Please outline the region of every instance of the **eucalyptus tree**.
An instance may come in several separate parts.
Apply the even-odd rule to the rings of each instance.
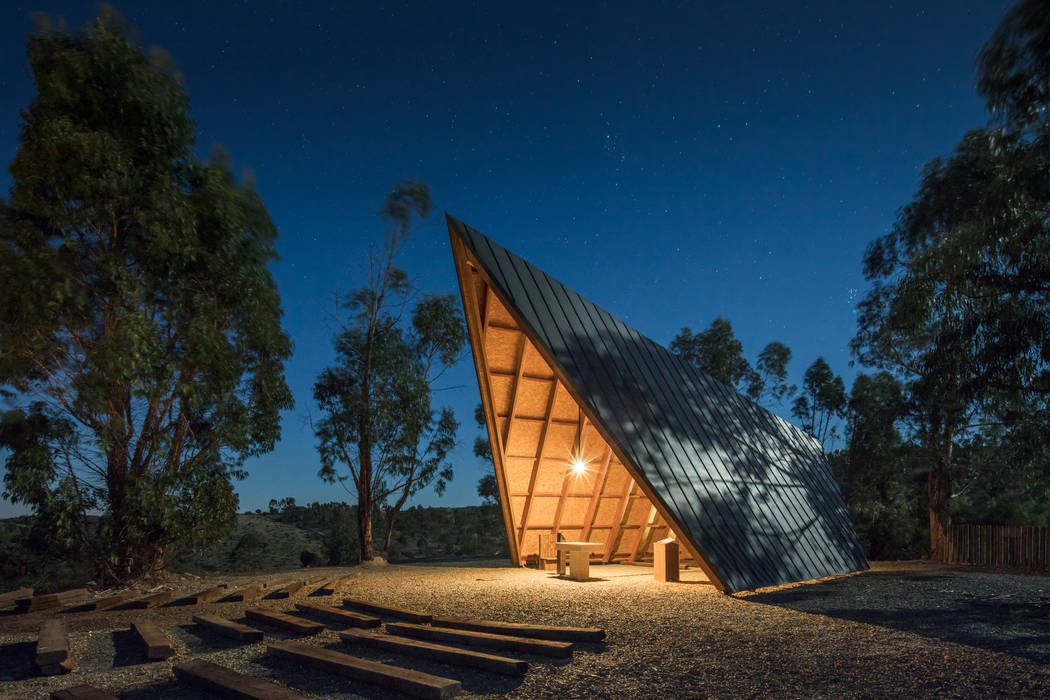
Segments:
[[[291,353],[291,340],[282,329],[279,294],[267,266],[275,258],[276,230],[253,187],[237,183],[224,156],[202,163],[193,153],[194,131],[179,73],[164,52],[142,53],[130,29],[109,9],[98,19],[74,35],[45,25],[28,40],[28,64],[38,93],[23,114],[18,149],[10,168],[13,182],[8,202],[0,202],[0,385],[14,405],[0,421],[0,446],[9,450],[4,478],[5,497],[29,505],[54,536],[90,555],[105,579],[129,579],[158,569],[171,554],[212,544],[232,526],[238,502],[230,479],[243,476],[242,459],[271,450],[280,434],[279,412],[293,406],[282,365]]]
[[[835,375],[823,357],[818,357],[805,372],[802,389],[792,405],[792,415],[800,421],[802,428],[815,437],[823,444],[838,437],[837,421],[845,416],[847,405],[847,396],[843,380],[840,376]]]
[[[434,388],[444,372],[457,361],[466,339],[466,331],[454,297],[426,295],[412,305],[417,293],[405,272],[394,263],[407,242],[414,217],[425,218],[431,209],[430,191],[424,183],[405,181],[394,187],[380,214],[387,227],[384,248],[371,251],[368,283],[342,301],[349,316],[335,336],[336,363],[322,371],[313,388],[321,418],[313,425],[322,464],[319,474],[326,482],[341,484],[357,501],[358,533],[361,561],[373,560],[373,510],[393,498],[385,513],[386,529],[382,554],[387,557],[395,519],[410,497],[432,483],[440,494],[454,474],[448,459],[458,426],[451,408],[433,409]]]

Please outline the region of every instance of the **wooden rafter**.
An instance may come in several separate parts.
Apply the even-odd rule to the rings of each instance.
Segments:
[[[496,427],[495,413],[488,376],[488,364],[484,349],[484,323],[474,282],[474,275],[479,274],[476,267],[472,273],[462,242],[452,237],[454,260],[466,317],[468,333],[481,393],[483,410],[486,414],[486,427],[492,451],[495,472],[500,499],[501,510],[506,528],[511,559],[516,563],[521,564],[520,548],[514,535],[512,514],[505,470],[506,460]],[[482,277],[485,300],[492,294],[488,281]]]
[[[584,518],[585,528],[582,534],[582,541],[588,541],[594,526],[594,521],[597,514],[598,505],[608,477],[610,464],[612,456],[612,448],[606,444],[606,451],[603,457],[596,484],[595,489],[592,494]]]
[[[621,497],[616,516],[612,523],[618,523],[606,541],[605,548],[602,557],[602,561],[608,563],[617,550],[629,515],[631,495],[634,490],[636,484],[634,478],[629,478],[628,485]]]
[[[573,472],[573,464],[570,460],[566,465],[563,476],[561,493],[556,508],[553,525],[553,532],[557,533],[560,527],[566,499],[569,489],[570,483],[574,478],[579,476]],[[579,414],[579,422],[575,439],[576,451],[572,458],[581,460],[584,453],[583,435],[586,427],[586,419],[581,410]]]
[[[529,494],[526,498],[523,509],[518,540],[518,550],[522,547],[525,533],[528,528],[528,524],[533,498],[533,494],[546,440],[552,420],[554,402],[561,383],[556,382],[552,386],[546,409],[546,420],[540,434],[537,449],[537,453],[532,467],[528,489]]]
[[[506,452],[508,446],[515,413],[517,408],[519,393],[519,389],[525,364],[525,356],[528,346],[528,342],[524,334],[520,334],[517,352],[517,370],[512,384],[511,393],[511,402],[508,416],[505,423],[502,438],[503,451]]]
[[[631,557],[631,561],[637,561],[646,552],[651,536],[654,531],[654,527],[657,516],[657,510],[655,506],[651,506],[644,528],[641,531],[633,553]]]

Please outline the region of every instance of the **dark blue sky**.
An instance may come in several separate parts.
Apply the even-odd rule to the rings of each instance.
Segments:
[[[258,189],[280,231],[280,262],[273,266],[295,351],[286,373],[296,400],[277,451],[247,464],[252,476],[238,485],[242,509],[265,508],[269,499],[292,495],[300,502],[344,499],[346,494],[316,478],[318,463],[306,419],[315,375],[332,360],[333,292],[361,285],[367,248],[382,236],[376,213],[391,185],[408,176],[429,183],[438,210],[454,214],[665,345],[684,324],[699,331],[720,315],[731,320],[750,360],[772,339],[793,349],[792,377],[795,382],[819,354],[851,383],[847,344],[854,331],[853,304],[866,288],[859,261],[868,242],[891,228],[897,208],[910,201],[923,163],[950,150],[966,130],[986,121],[974,88],[973,58],[1002,15],[1008,2],[719,2],[664,4],[643,10],[640,3],[582,3],[575,10],[560,3],[404,3],[198,2],[117,3],[117,8],[142,31],[144,43],[168,49],[184,73],[202,154],[217,142],[256,176]],[[44,10],[79,26],[94,14],[93,2],[43,2],[36,4],[4,3],[0,20],[0,162],[9,163],[17,147],[18,113],[34,96],[23,53],[32,10]],[[475,483],[486,468],[470,455],[477,384],[467,357],[441,395],[455,407],[462,424],[454,482],[444,497],[421,495],[422,504],[463,505],[476,502]],[[451,292],[457,288],[442,216],[419,227],[401,264],[426,291]],[[0,517],[17,511],[0,501]]]

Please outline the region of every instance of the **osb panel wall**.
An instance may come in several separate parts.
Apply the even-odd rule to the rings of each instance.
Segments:
[[[607,545],[600,554],[603,559],[625,558],[636,559],[652,552],[652,543],[667,534],[668,528],[622,464],[616,458],[593,425],[588,424],[568,390],[556,380],[554,371],[517,325],[513,317],[475,272],[471,289],[478,295],[476,307],[481,317],[473,320],[481,331],[491,406],[486,407],[487,418],[494,421],[504,472],[499,475],[508,495],[511,529],[522,559],[538,551],[539,534],[559,532],[569,540],[585,539]],[[578,454],[586,466],[584,473],[576,473],[570,466]]]

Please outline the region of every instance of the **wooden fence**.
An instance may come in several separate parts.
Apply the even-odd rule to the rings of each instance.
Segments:
[[[1011,569],[1050,571],[1050,527],[1034,527],[955,524],[948,528],[944,555],[946,563],[959,563]]]

